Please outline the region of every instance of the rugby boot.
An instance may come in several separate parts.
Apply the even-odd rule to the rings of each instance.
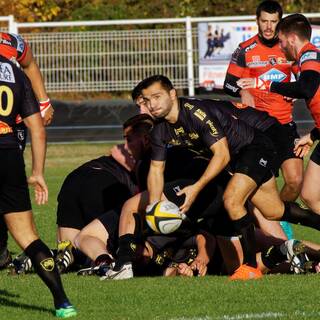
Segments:
[[[55,316],[58,318],[69,318],[75,316],[77,316],[77,312],[73,305],[72,305],[69,303],[65,303],[57,309],[55,311]]]
[[[100,277],[100,280],[121,280],[133,278],[133,276],[132,263],[126,263],[118,270],[109,269],[104,275]]]
[[[32,263],[30,258],[23,252],[22,253],[15,257],[12,261],[8,266],[9,272],[9,274],[14,275],[18,275],[28,273],[32,271]]]
[[[257,268],[255,268],[245,264],[241,264],[239,268],[237,268],[233,274],[228,278],[231,280],[248,280],[259,279],[263,277],[263,275],[261,271]]]
[[[288,262],[290,263],[290,270],[294,272],[296,274],[306,273],[309,267],[308,268],[309,263],[309,259],[306,253],[305,254],[306,249],[304,244],[301,241],[293,239],[291,240],[285,241],[281,246],[281,250],[282,250],[286,253]]]
[[[57,267],[60,274],[66,272],[74,262],[74,257],[72,251],[73,247],[72,243],[68,240],[64,241],[62,241],[58,243],[56,261]]]

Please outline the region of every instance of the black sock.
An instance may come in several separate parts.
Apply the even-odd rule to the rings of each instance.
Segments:
[[[29,256],[36,272],[42,280],[50,290],[53,296],[54,300],[54,304],[56,309],[66,302],[69,303],[68,299],[64,291],[61,280],[60,276],[51,253],[48,247],[39,239],[32,242],[25,250],[26,255]]]
[[[137,244],[136,243],[136,237],[132,234],[126,234],[119,237],[117,256],[114,269],[115,271],[119,271],[124,264],[128,262],[132,262],[133,261],[135,257]]]
[[[297,203],[293,202],[284,202],[285,206],[285,210],[283,216],[281,220],[310,227],[315,229],[320,230],[320,215],[319,215],[308,209],[304,209],[300,207]]]
[[[268,249],[262,252],[261,254],[261,258],[264,265],[269,269],[271,269],[275,267],[279,264],[286,261],[287,259],[287,255],[281,251],[281,246],[279,245],[275,245],[277,246],[272,246]]]
[[[243,263],[256,268],[257,267],[256,256],[256,244],[255,239],[254,226],[252,218],[247,212],[246,215],[241,218],[238,220],[234,220],[233,223],[235,229],[238,233],[240,238],[241,246],[242,244],[243,256]]]
[[[8,234],[8,232],[6,224],[2,215],[0,218],[0,249],[7,248]]]

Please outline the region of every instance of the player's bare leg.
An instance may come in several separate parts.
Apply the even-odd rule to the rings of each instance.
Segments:
[[[320,185],[318,179],[315,179],[315,177],[320,177],[320,166],[313,161],[311,159],[308,163],[305,173],[302,189],[301,193],[301,197],[305,204],[312,210],[318,214],[320,214]]]

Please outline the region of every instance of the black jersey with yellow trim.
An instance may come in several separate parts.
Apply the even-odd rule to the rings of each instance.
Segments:
[[[166,158],[167,145],[180,145],[194,150],[205,156],[212,157],[210,147],[225,136],[227,138],[229,149],[231,155],[237,154],[243,147],[250,144],[254,136],[254,129],[247,124],[236,117],[220,108],[215,108],[216,101],[212,100],[204,100],[188,98],[179,98],[179,114],[176,123],[172,124],[163,119],[155,125],[151,135],[152,139],[152,160],[164,161]]]
[[[0,148],[19,148],[19,144],[14,132],[16,124],[16,118],[18,113],[23,119],[36,113],[40,112],[38,103],[35,96],[30,82],[26,75],[10,61],[2,56],[0,56],[0,135]]]

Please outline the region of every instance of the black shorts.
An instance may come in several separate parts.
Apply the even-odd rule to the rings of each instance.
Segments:
[[[277,161],[274,166],[279,169],[284,161],[293,158],[300,158],[294,154],[294,150],[295,142],[299,137],[299,136],[295,122],[291,122],[284,125],[277,123],[273,125],[264,132],[273,143],[275,149],[277,153]]]
[[[31,205],[27,179],[25,171],[25,166],[23,156],[23,151],[16,149],[0,149],[0,214],[5,214],[13,212],[20,212],[27,211],[31,210]]]
[[[276,169],[275,159],[277,158],[276,152],[270,139],[266,136],[258,131],[255,131],[255,135],[253,141],[248,145],[242,148],[238,154],[232,159],[231,165],[235,173],[241,173],[246,175],[253,179],[256,183],[258,187],[259,186],[266,182],[273,176]]]
[[[127,187],[119,182],[112,174],[104,170],[99,170],[88,167],[80,167],[68,175],[63,184],[58,197],[57,220],[58,227],[65,227],[74,228],[80,230],[93,220],[109,210],[120,207],[131,195]]]
[[[205,230],[215,235],[232,236],[236,234],[231,220],[223,204],[223,194],[230,177],[228,173],[222,172],[219,176],[212,180],[198,195],[195,201],[186,215],[190,220],[192,225]],[[195,180],[180,179],[170,183],[166,183],[164,189],[164,193],[169,200],[180,206],[184,203],[184,195],[180,196],[176,196],[176,192],[188,185],[195,183]]]
[[[116,210],[111,210],[98,217],[97,219],[101,222],[108,233],[107,249],[109,253],[115,256],[118,245],[118,236],[119,220],[121,212],[120,208]]]
[[[320,143],[319,141],[312,153],[310,159],[311,160],[318,165],[320,165]]]

